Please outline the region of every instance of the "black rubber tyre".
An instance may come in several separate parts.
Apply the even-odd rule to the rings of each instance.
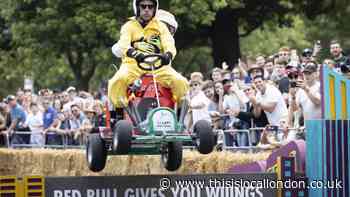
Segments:
[[[196,146],[198,151],[202,154],[208,154],[212,152],[214,148],[215,144],[215,137],[211,126],[209,122],[205,120],[200,120],[196,122],[194,126],[194,132],[196,135]]]
[[[94,172],[97,172],[101,171],[105,168],[107,157],[107,151],[105,145],[105,141],[101,138],[100,134],[90,134],[88,138],[87,144],[86,147],[86,157],[89,169]]]
[[[132,128],[133,130],[131,123],[125,120],[121,120],[116,123],[113,134],[113,151],[119,154],[128,154],[131,148],[132,136]]]
[[[167,150],[161,156],[161,160],[165,168],[169,171],[173,171],[178,170],[182,163],[182,157],[183,153],[182,142],[169,142],[167,145]]]

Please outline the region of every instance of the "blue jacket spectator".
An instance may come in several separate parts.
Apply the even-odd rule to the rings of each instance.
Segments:
[[[28,144],[29,142],[29,135],[17,134],[16,135],[16,131],[29,131],[29,130],[25,125],[26,120],[27,116],[26,113],[22,107],[18,104],[15,96],[11,95],[10,95],[5,99],[8,104],[10,108],[11,125],[8,129],[8,133],[12,136],[11,142],[12,140],[12,144]]]
[[[43,105],[44,105],[45,110],[43,116],[43,123],[44,129],[46,129],[50,127],[56,118],[57,114],[57,112],[54,108],[49,106],[49,102],[48,101],[44,101]]]
[[[48,100],[44,100],[43,103],[44,110],[43,117],[43,121],[44,133],[47,133],[49,129],[53,124],[57,116],[57,112],[54,108],[50,106],[50,102]],[[51,138],[55,138],[55,136],[51,135],[47,135],[46,140],[48,142],[54,140]]]

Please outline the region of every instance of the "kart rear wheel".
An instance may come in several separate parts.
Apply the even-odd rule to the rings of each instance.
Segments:
[[[195,137],[196,142],[196,146],[198,151],[202,154],[208,154],[212,152],[214,148],[215,144],[215,137],[211,126],[209,122],[205,120],[200,120],[196,122],[194,126],[194,132],[196,135],[196,139]]]
[[[119,154],[128,154],[131,148],[132,134],[132,128],[133,130],[131,123],[125,120],[121,120],[117,122],[113,133],[113,151]]]
[[[94,172],[98,172],[103,170],[105,168],[107,157],[107,151],[105,145],[105,141],[101,138],[100,134],[89,134],[88,139],[86,147],[86,157],[89,169]]]
[[[169,142],[166,147],[166,149],[164,153],[162,153],[161,158],[161,160],[163,164],[168,171],[173,171],[177,170],[181,166],[182,160],[183,150],[182,146],[182,142]]]

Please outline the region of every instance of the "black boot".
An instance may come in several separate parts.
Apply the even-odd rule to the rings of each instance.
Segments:
[[[123,112],[124,114],[124,112],[123,108],[115,108],[115,110],[114,111],[110,111],[110,124],[111,128],[114,128],[115,124],[120,120],[123,120],[124,116]]]

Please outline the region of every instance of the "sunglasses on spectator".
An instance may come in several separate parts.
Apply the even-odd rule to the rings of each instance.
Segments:
[[[312,73],[313,72],[304,71],[303,74],[306,75],[311,75]]]
[[[290,54],[286,53],[280,53],[279,56],[288,56]]]
[[[140,4],[140,6],[142,9],[146,9],[146,8],[150,9],[154,9],[155,5],[153,4]]]
[[[243,92],[245,92],[245,93],[250,91],[252,89],[250,88],[246,88],[248,89],[244,89]]]
[[[189,87],[196,87],[200,85],[198,83],[194,83],[189,85],[191,86]]]

